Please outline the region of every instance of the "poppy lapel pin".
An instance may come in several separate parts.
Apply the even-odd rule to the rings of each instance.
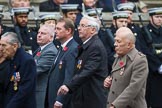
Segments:
[[[37,52],[36,56],[38,56],[38,58],[41,54],[41,52]]]
[[[63,49],[64,53],[65,52],[69,49],[68,48],[66,45]]]

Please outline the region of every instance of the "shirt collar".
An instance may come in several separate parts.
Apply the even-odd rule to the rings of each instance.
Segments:
[[[61,45],[63,49],[66,45],[67,45],[69,41],[73,39],[73,37],[70,38],[65,42],[62,44]]]
[[[42,51],[47,45],[51,43],[51,42],[48,43],[42,46],[40,46],[41,50]]]
[[[89,38],[82,43],[85,44],[93,37],[91,37]]]

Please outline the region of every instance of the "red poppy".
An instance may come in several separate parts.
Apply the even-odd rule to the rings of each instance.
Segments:
[[[79,45],[78,48],[79,49],[82,47]]]
[[[120,67],[123,67],[124,66],[124,62],[122,61],[120,61],[119,64]]]
[[[36,56],[40,56],[41,54],[41,52],[37,52]]]
[[[63,50],[65,53],[68,49],[69,48],[65,46],[63,49]]]

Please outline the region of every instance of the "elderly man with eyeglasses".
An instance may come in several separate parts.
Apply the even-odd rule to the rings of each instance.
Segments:
[[[64,95],[68,93],[72,93],[72,99],[71,104],[72,102],[72,108],[106,108],[107,93],[106,92],[103,86],[103,83],[104,79],[108,73],[107,68],[107,57],[106,50],[103,44],[99,38],[98,36],[99,24],[95,18],[84,16],[81,20],[81,21],[78,27],[79,35],[83,42],[83,45],[79,47],[79,52],[76,63],[75,67],[74,76],[70,82],[66,83],[62,86],[60,88],[58,91],[58,95]]]

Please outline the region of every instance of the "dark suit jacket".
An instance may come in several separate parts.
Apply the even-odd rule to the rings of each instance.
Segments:
[[[108,75],[107,66],[107,58],[106,49],[105,49],[103,44],[96,34],[95,36],[92,37],[87,43],[83,44],[83,51],[80,52],[77,59],[75,67],[75,75],[72,79],[70,83],[66,83],[67,87],[70,89],[70,93],[73,93],[72,100],[72,107],[70,108],[106,108],[107,93],[103,86],[103,82],[107,75]]]
[[[5,108],[36,108],[35,92],[36,78],[36,67],[35,62],[31,55],[27,54],[24,50],[23,48],[19,48],[16,53],[14,57],[11,61],[11,63],[10,67],[8,67],[10,70],[8,77],[5,82]],[[17,85],[18,89],[16,90],[14,90],[14,81],[17,81],[13,79],[13,75],[16,76],[14,75],[18,76],[18,73],[20,76],[20,80],[16,82],[19,84]]]
[[[41,49],[41,52],[40,56],[35,55],[34,59],[35,59],[36,64],[37,68],[37,76],[36,91],[36,96],[37,108],[44,108],[45,102],[45,98],[47,86],[48,79],[49,73],[49,71],[56,56],[57,52],[57,50],[53,43],[49,43],[42,51]]]
[[[51,71],[50,77],[49,79],[48,90],[48,94],[49,108],[53,108],[53,106],[56,100],[57,101],[58,101],[62,103],[63,104],[63,108],[70,108],[69,105],[69,101],[70,97],[69,95],[67,96],[57,96],[57,92],[60,86],[64,84],[69,82],[71,79],[74,73],[75,57],[76,59],[77,53],[77,45],[78,45],[74,40],[73,38],[72,40],[70,40],[66,46],[68,48],[67,51],[61,51],[55,64],[52,66]]]
[[[9,61],[5,60],[7,61],[4,61],[4,62],[0,64],[0,108],[3,108],[4,100],[4,86],[5,80],[7,77],[8,69],[9,65]]]

